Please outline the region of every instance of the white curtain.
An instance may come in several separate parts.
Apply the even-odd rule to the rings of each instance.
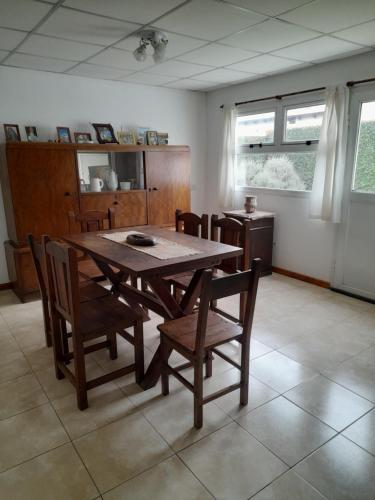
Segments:
[[[221,145],[219,159],[219,206],[223,209],[234,208],[235,200],[234,198],[235,194],[235,130],[236,120],[236,109],[234,105],[233,107],[225,107],[223,111],[223,126],[221,140]]]
[[[326,89],[326,106],[320,136],[314,177],[310,202],[310,218],[337,223],[341,221],[342,202],[343,196],[347,140],[348,118],[348,106],[349,96],[348,87],[331,87]]]

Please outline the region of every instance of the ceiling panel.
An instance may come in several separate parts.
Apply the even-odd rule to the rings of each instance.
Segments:
[[[220,69],[215,69],[197,76],[196,79],[216,83],[224,83],[228,82],[241,81],[245,79],[251,79],[254,75],[248,72],[246,73],[229,69],[223,68],[218,68]]]
[[[223,39],[221,42],[228,45],[245,49],[261,52],[268,52],[274,50],[319,36],[319,33],[278,20],[269,20],[254,27],[252,27],[239,33]]]
[[[11,28],[29,31],[37,25],[53,6],[53,5],[37,2],[30,0],[0,0],[0,22],[1,26]]]
[[[148,85],[163,85],[170,82],[175,80],[175,77],[171,76],[161,75],[142,72],[138,72],[124,78],[122,80],[132,83],[138,83]]]
[[[171,88],[181,89],[186,90],[202,90],[202,91],[208,88],[215,86],[215,84],[210,82],[201,81],[192,79],[181,79],[179,80],[178,80],[168,84],[167,86]]]
[[[102,48],[98,46],[86,44],[60,39],[53,38],[42,35],[31,35],[21,46],[18,50],[20,52],[47,57],[51,57],[56,58],[74,61],[80,61],[89,57],[98,52]]]
[[[289,69],[301,65],[298,61],[295,61],[281,58],[266,54],[241,62],[231,65],[229,68],[240,71],[246,71],[259,74],[266,74],[285,69]]]
[[[68,74],[79,76],[94,78],[114,80],[118,80],[130,75],[132,71],[123,70],[84,63],[83,63],[68,71]]]
[[[168,44],[166,52],[166,57],[169,58],[174,57],[202,46],[207,44],[207,41],[189,37],[181,35],[174,34],[169,32],[164,32],[167,36],[168,40]],[[131,51],[134,51],[139,45],[140,38],[137,36],[131,36],[115,45],[116,47]],[[150,50],[151,55],[153,50]]]
[[[39,33],[55,36],[72,40],[106,46],[114,43],[124,36],[138,29],[140,25],[113,20],[98,16],[77,12],[69,9],[59,8],[38,30]]]
[[[46,58],[32,55],[13,53],[9,57],[4,64],[23,68],[56,72],[61,72],[65,71],[72,66],[72,62],[50,58]]]
[[[304,6],[298,8],[289,13],[282,16],[282,18],[301,25],[327,33],[339,30],[363,22],[368,21],[375,18],[375,0],[317,0]]]
[[[183,62],[172,60],[159,64],[158,64],[149,69],[148,72],[153,73],[172,76],[184,78],[185,77],[189,77],[210,70],[211,68],[210,66],[200,65]]]
[[[307,3],[312,0],[229,0],[230,3],[246,8],[250,9],[263,14],[271,16],[275,16],[300,6]]]
[[[371,46],[375,46],[375,20],[367,23],[334,33],[334,35],[340,38],[353,42],[365,45]]]
[[[140,62],[135,59],[132,52],[122,50],[113,48],[108,48],[99,54],[91,58],[88,62],[99,65],[106,66],[123,69],[127,69],[135,71],[139,71],[145,68],[151,67],[155,64],[152,58],[149,56],[145,62]]]
[[[0,50],[12,50],[25,38],[26,34],[25,32],[17,31],[6,29],[0,28]]]
[[[325,36],[312,40],[296,45],[282,49],[273,53],[278,56],[288,57],[302,61],[313,62],[326,59],[331,57],[338,56],[359,50],[361,51],[365,50],[360,46],[352,43],[327,36]]]
[[[213,41],[265,20],[264,16],[244,10],[228,4],[216,2],[213,0],[194,0],[155,23],[157,27],[178,33]]]
[[[64,5],[87,11],[95,14],[99,14],[141,24],[145,24],[155,19],[181,4],[185,0],[104,0],[66,0]]]
[[[246,59],[250,57],[258,55],[258,53],[215,43],[213,43],[188,53],[180,56],[179,60],[201,64],[205,64],[220,67]]]
[[[4,60],[4,59],[9,53],[9,52],[2,50],[0,50],[0,61]]]

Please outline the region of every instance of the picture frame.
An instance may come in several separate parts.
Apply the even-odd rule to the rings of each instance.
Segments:
[[[111,124],[107,124],[93,123],[92,125],[94,128],[96,132],[97,138],[99,144],[114,143],[118,144],[113,128]]]
[[[25,126],[25,130],[28,143],[29,142],[36,142],[38,141],[37,130],[35,126]]]
[[[70,131],[71,130],[67,127],[57,127],[57,138],[59,143],[72,143]]]
[[[16,124],[4,124],[4,130],[5,134],[6,142],[21,142],[21,138],[19,128],[20,127]]]
[[[85,144],[86,143],[93,143],[91,133],[87,132],[74,132],[74,137],[75,143]]]
[[[134,131],[129,130],[127,131],[122,131],[122,130],[117,132],[117,136],[119,144],[130,145],[134,145],[136,144],[136,140],[135,136]]]
[[[161,145],[168,145],[169,142],[169,138],[168,133],[159,133],[158,131],[157,136],[158,144]]]
[[[158,136],[156,131],[147,131],[147,144],[150,145],[157,145],[158,143]]]
[[[147,144],[147,131],[150,129],[147,127],[138,127],[137,129],[137,133],[136,144],[141,145]]]

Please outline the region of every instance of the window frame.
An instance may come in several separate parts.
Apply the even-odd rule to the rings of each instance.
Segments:
[[[325,104],[324,95],[322,92],[305,95],[300,95],[269,102],[261,102],[239,106],[237,109],[237,117],[275,111],[274,143],[254,144],[255,145],[246,144],[235,147],[235,156],[242,154],[276,153],[281,154],[286,153],[317,152],[319,141],[317,140],[292,142],[284,141],[284,136],[286,124],[286,115],[288,109],[294,109],[316,105]],[[294,194],[302,195],[309,194],[312,190],[293,190],[278,188],[236,185],[234,190],[238,191],[259,190],[262,192]]]

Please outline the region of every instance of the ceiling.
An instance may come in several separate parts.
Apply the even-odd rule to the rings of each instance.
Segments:
[[[375,49],[375,0],[133,0],[0,0],[0,65],[97,78],[191,90],[205,90],[249,80]],[[156,65],[150,56],[146,62],[137,62],[132,54],[139,42],[135,34],[146,26],[159,28],[167,33],[169,41],[166,60]]]

